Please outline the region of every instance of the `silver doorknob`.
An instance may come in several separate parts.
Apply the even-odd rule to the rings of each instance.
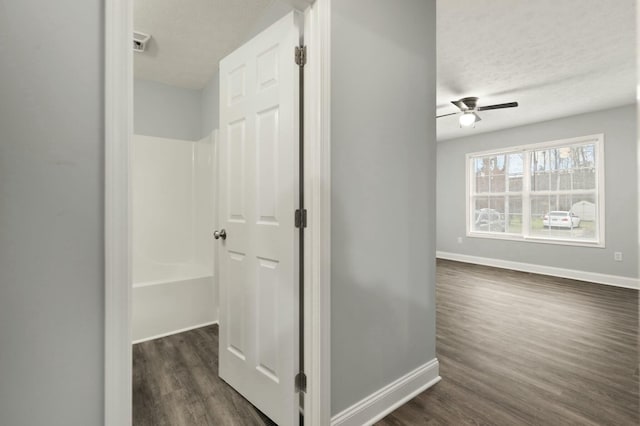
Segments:
[[[220,231],[214,231],[213,235],[216,240],[221,238],[222,240],[226,240],[227,235],[225,229],[221,229]]]

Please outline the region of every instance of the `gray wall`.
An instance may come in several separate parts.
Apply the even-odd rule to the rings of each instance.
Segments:
[[[438,171],[437,222],[437,248],[441,251],[607,274],[631,277],[638,276],[637,221],[636,109],[634,104],[624,107],[586,114],[494,132],[439,142],[437,150]],[[508,241],[466,237],[465,153],[569,138],[599,133],[604,133],[605,159],[605,230],[606,248],[579,247],[528,242]],[[624,252],[624,262],[614,262],[613,257],[614,250]],[[462,244],[456,243],[459,236],[464,238]]]
[[[95,0],[81,1],[61,0],[56,2],[22,0],[0,2],[0,396],[0,424],[10,426],[94,426],[103,423],[104,352],[103,173],[104,152],[103,93],[103,2]]]
[[[331,395],[332,413],[336,414],[435,357],[435,178],[436,137],[435,132],[435,0],[405,0],[401,6],[386,0],[333,1],[332,10],[331,171],[332,175],[331,368]]]
[[[202,128],[201,91],[176,87],[157,82],[135,79],[134,84],[134,132],[138,134],[159,137],[187,140],[200,140]]]
[[[103,2],[93,0],[48,2],[26,0],[2,3],[0,21],[0,291],[0,424],[13,426],[50,425],[79,426],[103,424],[104,349],[103,178]],[[387,0],[334,2],[333,17],[333,213],[333,354],[333,412],[337,412],[436,356],[435,347],[433,202],[435,198],[435,124],[429,118],[435,115],[435,0],[407,0],[401,9]],[[377,233],[381,226],[391,228],[393,232]]]
[[[185,89],[156,82],[134,79],[134,133],[144,135],[185,140],[198,140],[210,134],[213,130],[218,128],[219,114],[219,76],[217,71],[202,90]]]
[[[200,91],[180,88],[160,83],[135,79],[134,84],[134,110],[135,114],[134,125],[135,133],[145,135],[178,139],[197,140],[208,135],[215,129],[219,128],[219,75],[217,71]],[[278,20],[294,9],[290,1],[278,0],[271,4],[251,27],[244,39],[248,41]]]
[[[289,0],[275,0],[266,8],[262,14],[251,26],[244,39],[248,41],[296,8],[293,3],[298,3],[298,10],[304,10],[307,6],[304,1],[298,0],[299,1]]]
[[[219,72],[217,71],[202,90],[201,95],[201,112],[202,116],[201,121],[201,137],[204,137],[208,135],[215,129],[219,129]]]

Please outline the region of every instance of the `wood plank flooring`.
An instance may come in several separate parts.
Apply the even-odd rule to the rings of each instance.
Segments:
[[[437,261],[437,349],[442,381],[380,421],[379,426],[404,425],[614,425],[640,425],[638,383],[638,291],[447,261]],[[269,420],[217,376],[218,326],[211,326],[140,344],[134,346],[134,426],[229,425],[273,425]]]
[[[639,425],[638,326],[638,291],[441,260],[437,269],[437,353],[442,381],[377,423],[380,426],[409,425]]]
[[[230,426],[275,425],[271,421],[226,383],[218,377],[218,326],[214,325],[134,345],[133,350],[133,426]]]

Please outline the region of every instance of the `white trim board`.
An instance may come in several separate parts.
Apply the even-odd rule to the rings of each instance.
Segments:
[[[305,75],[304,117],[305,123],[305,202],[308,213],[308,224],[305,239],[305,328],[304,361],[308,386],[304,394],[305,426],[325,426],[330,424],[330,334],[330,221],[331,217],[330,196],[331,187],[330,172],[330,34],[331,0],[316,0],[310,8],[306,10],[304,42],[307,47],[307,64],[304,69]]]
[[[218,320],[213,321],[205,323],[192,326],[177,330],[141,339],[133,341],[132,345],[158,339],[161,338],[189,331],[208,326],[213,325],[219,324]]]
[[[133,29],[133,13],[131,0],[105,0],[105,206],[105,376],[104,426],[131,426],[132,399],[131,324],[132,278],[131,271],[131,216],[129,158],[130,141],[133,133],[133,52],[131,46],[131,36]],[[309,231],[306,237],[309,246],[305,261],[308,294],[305,330],[311,334],[307,337],[309,389],[305,397],[305,425],[322,426],[329,424],[330,412],[330,366],[329,362],[330,324],[330,128],[330,12],[331,0],[284,0],[295,6],[312,12],[309,21],[313,22],[310,35],[314,46],[305,69],[310,86],[317,88],[305,100],[305,111],[312,112],[306,125],[314,131],[309,135],[310,155],[305,161],[309,206]]]
[[[437,258],[481,265],[499,268],[552,276],[607,285],[640,290],[640,280],[635,278],[575,270],[534,264],[474,256],[449,252],[437,251],[436,256]]]
[[[403,376],[332,417],[330,426],[368,426],[380,420],[402,405],[440,381],[438,359],[434,359]]]
[[[105,61],[104,82],[105,107],[104,111],[105,127],[105,162],[104,169],[105,189],[104,226],[105,249],[105,295],[104,422],[104,426],[123,426],[131,424],[132,408],[131,299],[132,295],[131,250],[131,199],[129,166],[131,141],[133,130],[133,53],[131,42],[133,27],[132,1],[126,0],[106,0],[104,6]]]

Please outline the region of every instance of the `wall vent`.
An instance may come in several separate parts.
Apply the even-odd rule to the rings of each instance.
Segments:
[[[144,52],[147,44],[151,37],[150,35],[136,31],[134,31],[133,36],[133,50],[136,52]]]

